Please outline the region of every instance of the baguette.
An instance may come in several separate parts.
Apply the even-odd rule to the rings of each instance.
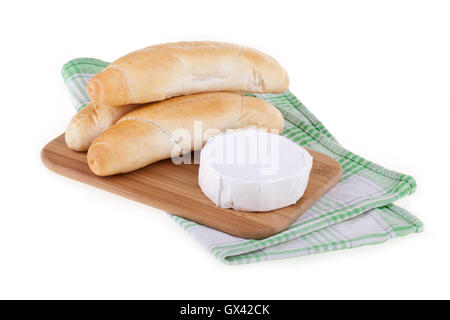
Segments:
[[[105,69],[91,79],[88,85],[88,92],[92,99],[100,104],[115,106],[138,103],[145,103],[163,100],[171,97],[203,92],[221,91],[267,93],[282,93],[288,88],[289,82],[288,76],[284,68],[273,58],[257,50],[227,43],[211,42],[179,42],[162,44],[148,47],[128,54],[112,63]]]
[[[114,125],[103,133],[93,142],[88,151],[87,158],[88,164],[93,173],[100,176],[104,176],[127,172],[138,169],[157,161],[201,149],[209,137],[224,132],[229,129],[249,128],[253,127],[269,130],[280,134],[284,126],[284,119],[279,110],[269,103],[260,99],[227,92],[204,93],[174,98],[144,106],[124,116]]]
[[[80,111],[72,118],[65,132],[65,142],[69,148],[75,151],[87,151],[92,142],[103,132],[119,120],[124,115],[138,107],[137,105],[130,105],[118,107],[114,107],[96,104],[93,100]]]

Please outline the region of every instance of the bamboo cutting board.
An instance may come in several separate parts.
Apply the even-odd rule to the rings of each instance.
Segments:
[[[72,151],[65,145],[64,134],[53,140],[45,146],[41,153],[42,160],[49,169],[57,173],[129,198],[213,228],[241,238],[261,239],[283,231],[334,185],[339,181],[342,175],[342,170],[337,161],[323,154],[314,151],[308,150],[313,157],[313,166],[307,188],[304,195],[296,204],[276,210],[262,213],[237,211],[232,209],[223,209],[218,207],[203,194],[197,182],[198,165],[190,164],[174,165],[170,159],[158,162],[141,169],[129,173],[106,177],[98,177],[91,172],[86,162],[86,153]]]

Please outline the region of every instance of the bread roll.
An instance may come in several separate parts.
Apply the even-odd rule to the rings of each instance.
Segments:
[[[217,93],[204,93],[174,98],[142,107],[124,116],[114,125],[103,133],[93,142],[88,151],[87,159],[90,169],[97,175],[104,176],[127,172],[138,169],[154,162],[200,149],[210,136],[224,132],[228,129],[248,128],[252,127],[265,129],[279,133],[283,130],[284,120],[279,110],[267,102],[258,98],[243,96],[233,93],[219,92]]]
[[[116,107],[101,105],[96,104],[93,100],[80,111],[72,118],[66,130],[65,137],[66,144],[71,149],[77,151],[87,151],[92,142],[103,132],[119,120],[124,115],[138,107],[137,105],[131,105]]]
[[[138,103],[145,103],[163,100],[170,97],[202,92],[221,91],[236,91],[262,93],[278,93],[283,92],[288,88],[289,80],[286,72],[275,59],[257,50],[227,43],[209,42],[179,42],[151,46],[131,53],[115,61],[91,79],[88,85],[88,92],[92,99],[100,104],[115,106]]]

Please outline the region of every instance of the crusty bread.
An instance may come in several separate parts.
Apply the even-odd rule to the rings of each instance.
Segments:
[[[97,175],[104,176],[127,172],[138,169],[154,162],[200,149],[210,136],[224,132],[228,129],[248,128],[253,127],[265,129],[279,133],[283,130],[284,120],[279,110],[267,102],[260,99],[227,92],[204,93],[174,98],[144,106],[124,116],[114,125],[103,133],[93,142],[88,151],[87,159],[90,169]]]
[[[116,106],[138,103],[145,103],[163,100],[170,97],[202,92],[223,91],[236,91],[262,93],[279,93],[284,91],[288,88],[289,82],[288,76],[284,68],[273,58],[257,50],[227,43],[211,42],[180,42],[162,44],[148,47],[131,53],[117,60],[91,79],[88,86],[88,92],[92,99],[100,104]]]
[[[72,118],[66,130],[65,139],[67,146],[71,149],[77,151],[87,151],[92,142],[103,132],[119,120],[124,115],[138,107],[137,105],[130,105],[117,107],[113,107],[96,104],[93,100],[80,111]]]

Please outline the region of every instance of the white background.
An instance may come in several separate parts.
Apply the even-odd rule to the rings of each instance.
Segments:
[[[447,204],[450,199],[450,7],[448,1],[229,1],[109,1],[102,4],[78,0],[71,3],[63,1],[2,2],[0,6],[1,48],[0,54],[1,122],[0,283],[0,298],[246,298],[250,299],[351,298],[450,298],[450,211]],[[60,74],[60,68],[69,59],[85,56],[111,61],[128,52],[153,44],[180,40],[214,40],[234,42],[258,48],[272,55],[289,71],[292,91],[318,117],[346,148],[388,168],[412,175],[419,182],[416,194],[397,202],[424,221],[426,231],[378,245],[312,256],[240,266],[228,266],[213,257],[164,214],[158,210],[57,175],[45,168],[40,160],[40,150],[49,140],[62,133],[74,112]]]

